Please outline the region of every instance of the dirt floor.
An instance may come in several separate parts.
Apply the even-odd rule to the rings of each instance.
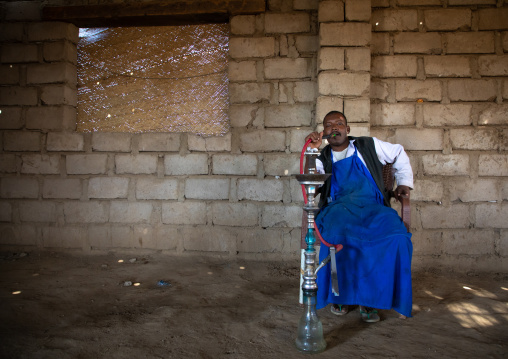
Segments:
[[[286,263],[197,257],[175,257],[159,254],[141,255],[117,254],[81,256],[62,253],[0,253],[0,358],[304,358],[313,356],[296,351],[294,344],[297,326],[302,310],[298,304],[299,262]],[[381,311],[382,321],[374,324],[363,323],[357,309],[342,317],[333,316],[327,308],[317,311],[323,323],[327,349],[315,358],[508,358],[508,276],[499,274],[461,276],[446,272],[413,273],[414,303],[413,317],[402,321],[394,311]]]

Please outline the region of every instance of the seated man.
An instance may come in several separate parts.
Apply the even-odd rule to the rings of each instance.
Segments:
[[[367,322],[376,322],[380,319],[375,309],[394,309],[403,316],[410,317],[412,305],[411,269],[412,247],[411,238],[397,212],[389,207],[389,202],[384,191],[382,175],[382,165],[392,162],[398,186],[395,191],[396,197],[408,194],[413,185],[413,175],[408,156],[401,145],[395,145],[370,137],[348,137],[350,130],[345,116],[341,112],[333,111],[325,115],[323,133],[313,132],[306,137],[306,141],[310,139],[312,148],[319,148],[324,135],[331,136],[328,140],[329,144],[322,151],[316,162],[317,171],[321,173],[333,173],[321,188],[320,211],[316,218],[316,224],[324,240],[331,245],[342,244],[343,248],[336,255],[339,296],[332,292],[331,269],[329,263],[318,272],[317,309],[322,308],[331,303],[333,314],[342,315],[347,313],[350,305],[359,305],[363,320]],[[321,245],[319,258],[320,262],[329,255],[330,249],[325,245]]]

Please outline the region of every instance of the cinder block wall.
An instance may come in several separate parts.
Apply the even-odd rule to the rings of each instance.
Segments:
[[[409,152],[416,177],[412,208],[415,268],[438,266],[478,270],[508,271],[508,210],[507,115],[508,83],[507,6],[501,1],[419,0],[325,0],[269,0],[265,14],[233,16],[230,20],[230,108],[231,132],[223,137],[203,138],[186,134],[163,134],[75,133],[77,28],[70,24],[41,22],[39,1],[0,2],[0,110],[0,171],[0,243],[3,247],[78,250],[91,253],[114,249],[155,250],[178,254],[201,253],[248,257],[289,259],[298,257],[302,199],[300,187],[291,175],[298,172],[299,155],[305,135],[321,126],[323,116],[332,109],[344,110],[356,135],[374,135],[385,140],[402,143]]]

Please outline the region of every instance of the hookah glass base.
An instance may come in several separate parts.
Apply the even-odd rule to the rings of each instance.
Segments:
[[[304,292],[304,312],[299,321],[296,341],[295,339],[295,344],[298,350],[308,353],[319,353],[325,350],[326,346],[327,345],[323,335],[323,329],[322,324],[317,315],[316,310],[316,292]]]

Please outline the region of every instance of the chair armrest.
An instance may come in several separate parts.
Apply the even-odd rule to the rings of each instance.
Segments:
[[[397,199],[401,202],[401,214],[402,220],[408,231],[409,232],[410,231],[411,219],[410,199],[410,195],[404,195]]]

